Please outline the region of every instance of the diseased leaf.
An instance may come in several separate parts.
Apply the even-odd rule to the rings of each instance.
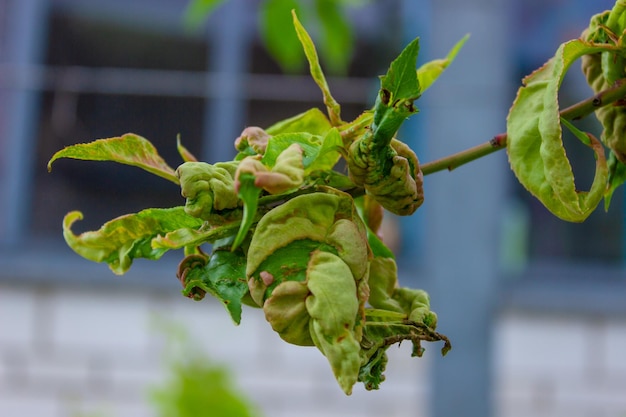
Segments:
[[[348,396],[352,391],[353,385],[357,382],[360,365],[360,345],[354,329],[359,308],[359,302],[356,296],[357,290],[355,280],[350,270],[340,257],[328,252],[317,251],[311,254],[311,258],[307,269],[307,282],[311,294],[305,300],[306,308],[311,317],[310,331],[314,343],[327,359],[340,386]]]
[[[271,164],[264,163],[264,158],[260,160],[255,156],[251,156],[244,159],[240,163],[236,174],[237,182],[235,188],[238,189],[239,179],[243,174],[251,174],[254,178],[254,186],[263,189],[271,194],[281,194],[285,192],[292,191],[301,186],[304,180],[303,153],[302,148],[298,143],[293,143],[279,153]],[[267,151],[266,155],[273,152]]]
[[[163,247],[152,247],[152,241],[155,237],[183,228],[200,228],[202,221],[194,217],[187,215],[182,207],[176,207],[167,209],[147,209],[135,214],[130,214],[119,217],[106,223],[98,231],[90,231],[75,235],[71,230],[72,225],[83,218],[82,213],[76,211],[68,213],[65,217],[63,223],[63,234],[67,243],[76,253],[91,261],[107,263],[114,273],[120,275],[125,273],[130,267],[134,259],[143,258],[155,260],[160,258],[168,249]]]
[[[417,69],[417,74],[422,94],[436,81],[443,72],[453,61],[460,50],[469,38],[469,34],[468,34],[455,44],[446,57],[442,59],[437,59],[424,64]]]
[[[311,38],[298,19],[295,10],[292,11],[293,19],[293,23],[295,27],[297,35],[309,63],[310,72],[312,77],[321,90],[323,95],[323,101],[326,106],[331,124],[336,127],[343,123],[340,116],[340,106],[331,94],[325,77],[320,65],[317,53],[315,47]]]
[[[52,167],[52,163],[61,158],[67,158],[83,160],[102,161],[110,161],[138,167],[156,175],[178,184],[179,182],[174,170],[161,158],[153,145],[145,139],[135,134],[128,133],[120,137],[116,137],[105,139],[101,139],[88,143],[72,145],[65,148],[55,153],[48,163],[48,170],[50,171]]]
[[[614,9],[593,16],[588,27],[583,33],[581,39],[603,47],[602,51],[587,55],[582,57],[582,69],[588,83],[596,93],[614,86],[616,81],[626,76],[626,3],[620,1],[615,4]],[[595,111],[595,115],[604,128],[600,139],[615,155],[622,163],[626,163],[626,139],[624,135],[626,128],[626,106],[617,105],[602,106]]]
[[[393,138],[405,119],[418,111],[412,102],[420,96],[420,88],[415,68],[419,47],[419,40],[415,39],[402,52],[397,59],[393,61],[386,75],[381,78],[381,87],[374,108],[373,120],[369,128],[349,146],[347,158],[350,178],[356,185],[363,186],[370,195],[386,209],[398,215],[411,215],[423,202],[422,175],[416,154],[405,144]]]
[[[592,149],[596,155],[596,171],[591,189],[587,192],[578,191],[575,184],[573,172],[563,146],[558,99],[558,91],[565,74],[572,63],[583,55],[602,51],[602,47],[574,39],[561,45],[554,57],[541,68],[524,79],[524,86],[520,88],[507,120],[507,146],[510,165],[519,181],[555,215],[565,220],[576,222],[583,221],[595,208],[604,195],[608,176],[608,170],[602,146],[596,139],[588,134]]]
[[[362,365],[359,371],[359,381],[363,382],[367,390],[378,389],[380,384],[385,380],[384,373],[387,360],[385,351],[392,345],[407,340],[413,344],[413,351],[412,356],[422,356],[424,350],[421,345],[422,340],[432,342],[443,341],[444,345],[441,350],[443,356],[452,348],[449,339],[423,323],[407,320],[405,315],[397,312],[378,309],[367,309],[363,336],[361,356]]]
[[[189,215],[210,221],[220,218],[220,211],[238,208],[239,201],[235,187],[235,174],[239,164],[238,160],[213,164],[202,162],[185,162],[177,168],[176,174],[180,181],[182,196],[186,198],[185,210]]]

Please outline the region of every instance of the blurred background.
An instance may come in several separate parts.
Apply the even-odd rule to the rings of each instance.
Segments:
[[[261,10],[274,0],[226,0],[192,28],[187,0],[0,0],[0,416],[168,416],[150,400],[150,387],[166,386],[171,366],[163,358],[169,336],[158,330],[160,322],[173,321],[190,332],[193,348],[176,353],[183,356],[201,353],[229,370],[236,391],[267,417],[308,416],[589,416],[626,416],[626,236],[624,192],[617,192],[608,213],[600,209],[584,224],[569,224],[556,219],[517,184],[503,151],[457,170],[425,177],[425,205],[410,219],[388,216],[386,235],[397,251],[402,284],[427,289],[440,320],[439,330],[450,337],[455,348],[443,359],[437,345],[429,345],[423,359],[410,358],[410,347],[391,348],[387,379],[379,391],[367,392],[358,385],[350,398],[343,395],[319,351],[283,344],[257,310],[245,309],[241,327],[234,326],[221,306],[212,300],[196,302],[180,296],[174,270],[181,254],[174,254],[157,263],[139,260],[125,277],[114,276],[105,265],[88,263],[66,247],[61,234],[61,220],[68,210],[81,210],[86,215],[75,231],[93,230],[112,217],[150,207],[166,207],[185,203],[176,186],[139,170],[117,164],[61,160],[49,174],[45,165],[54,152],[71,144],[133,132],[150,139],[173,167],[181,162],[176,152],[176,135],[194,153],[210,163],[234,156],[233,140],[246,125],[266,126],[322,103],[321,95],[298,59],[281,67],[262,33]],[[467,32],[472,36],[451,67],[417,104],[420,110],[402,129],[400,137],[414,148],[424,163],[484,142],[504,131],[507,112],[522,77],[545,62],[563,41],[577,37],[594,14],[612,7],[612,0],[319,0],[300,2],[311,7],[337,7],[348,24],[350,53],[344,63],[331,51],[321,63],[328,71],[330,86],[348,121],[372,105],[378,86],[377,78],[409,40],[421,36],[420,63],[443,56]],[[581,189],[592,179],[590,154],[566,143]],[[578,75],[570,75],[561,98],[565,105],[591,95]],[[332,48],[323,25],[313,14],[304,22],[316,41]],[[277,28],[288,38],[291,25]]]

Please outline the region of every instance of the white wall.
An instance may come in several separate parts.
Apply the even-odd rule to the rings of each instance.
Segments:
[[[359,383],[350,397],[345,396],[336,383],[325,359],[315,348],[296,347],[282,342],[266,322],[260,310],[245,308],[241,326],[236,328],[221,305],[211,299],[195,302],[174,292],[168,295],[133,292],[105,291],[90,292],[63,288],[40,290],[2,285],[0,289],[0,417],[32,416],[43,417],[74,416],[77,412],[98,411],[110,417],[136,417],[157,415],[146,401],[146,390],[166,378],[162,366],[163,335],[154,330],[154,321],[164,317],[186,323],[193,339],[204,345],[210,358],[231,368],[239,386],[267,417],[360,416],[418,417],[427,415],[424,408],[427,386],[424,382],[428,359],[411,359],[409,344],[391,348],[386,380],[379,391],[366,392]],[[438,353],[438,346],[430,345],[425,355]]]
[[[155,329],[154,322],[164,318],[186,323],[186,327],[214,361],[225,364],[233,371],[237,384],[267,417],[351,416],[420,417],[429,415],[427,408],[429,358],[438,353],[438,345],[428,344],[424,359],[411,358],[409,344],[391,348],[386,380],[379,391],[366,392],[359,384],[351,397],[346,397],[336,384],[326,361],[316,349],[291,346],[279,340],[257,309],[245,309],[241,326],[235,327],[221,306],[213,300],[195,302],[176,294],[110,290],[91,291],[59,287],[46,289],[2,284],[0,288],[0,417],[48,417],[75,416],[82,412],[100,412],[103,417],[139,417],[157,415],[146,400],[148,388],[164,380],[162,335]],[[543,416],[558,417],[622,417],[626,415],[626,319],[603,319],[580,316],[562,316],[505,312],[497,319],[494,348],[496,409],[494,415],[501,417]],[[445,323],[441,323],[441,331],[445,333]]]

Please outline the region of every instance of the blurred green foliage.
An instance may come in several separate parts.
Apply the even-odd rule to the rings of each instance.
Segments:
[[[234,384],[229,369],[210,360],[205,353],[199,351],[187,334],[185,328],[178,323],[165,323],[161,322],[157,325],[165,336],[165,361],[169,376],[163,383],[150,391],[150,399],[159,417],[261,417],[260,413],[244,396]]]
[[[354,42],[353,31],[349,21],[346,16],[346,8],[351,7],[360,7],[369,0],[262,0],[259,5],[259,10],[257,14],[261,38],[268,52],[277,62],[285,72],[293,73],[304,69],[306,61],[292,24],[291,10],[296,10],[298,16],[306,26],[314,28],[316,41],[321,57],[324,62],[327,72],[338,75],[345,75],[351,59]],[[211,13],[228,0],[190,0],[185,13],[184,19],[187,26],[196,29],[201,26]]]

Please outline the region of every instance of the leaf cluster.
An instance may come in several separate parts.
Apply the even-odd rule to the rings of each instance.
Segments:
[[[340,106],[331,94],[313,42],[294,12],[292,16],[296,36],[308,61],[312,77],[321,90],[326,113],[314,108],[265,128],[247,127],[234,142],[238,155],[232,160],[211,165],[197,160],[179,142],[178,147],[184,162],[173,170],[147,140],[132,134],[71,146],[54,154],[48,165],[61,158],[113,161],[139,167],[179,185],[186,205],[164,209],[150,208],[109,221],[98,230],[75,235],[70,228],[83,214],[76,212],[67,213],[63,225],[65,241],[81,256],[97,262],[106,262],[117,275],[126,272],[135,258],[159,259],[166,251],[180,249],[185,252],[177,273],[184,295],[199,301],[209,294],[222,302],[236,325],[241,321],[243,305],[261,308],[273,330],[287,343],[317,347],[327,360],[341,388],[348,395],[357,381],[374,390],[384,379],[387,347],[405,340],[412,342],[414,356],[422,356],[422,341],[444,341],[443,355],[451,348],[447,337],[436,332],[437,320],[425,291],[398,286],[396,259],[378,235],[384,211],[406,216],[415,212],[423,202],[423,174],[417,155],[395,135],[404,121],[419,111],[415,103],[453,60],[467,38],[463,38],[444,59],[429,62],[416,69],[420,39],[410,42],[381,78],[381,85],[374,105],[352,121],[343,121]],[[511,168],[521,183],[555,215],[567,221],[582,222],[603,199],[607,207],[614,190],[626,180],[626,118],[622,85],[626,82],[626,0],[617,0],[613,9],[595,16],[580,38],[563,43],[547,63],[525,78],[507,117],[507,135],[500,135],[499,142],[506,143]],[[564,144],[563,127],[571,131],[595,156],[595,176],[589,191],[578,190]],[[593,100],[561,111],[558,94],[567,70],[580,58],[584,74],[596,94]],[[605,129],[600,139],[578,129],[570,120],[594,112]],[[465,153],[470,161],[481,151]],[[211,244],[211,253],[205,253],[205,244]],[[337,168],[342,160],[348,171]]]
[[[71,146],[57,152],[49,161],[49,169],[57,159],[107,160],[138,167],[179,185],[186,205],[172,208],[149,208],[108,221],[98,230],[74,234],[71,226],[83,217],[81,212],[68,212],[62,225],[66,242],[76,253],[95,262],[106,262],[114,273],[123,275],[137,258],[157,260],[167,251],[181,249],[185,252],[177,272],[185,296],[199,301],[208,294],[221,301],[235,323],[240,324],[244,304],[262,309],[271,327],[288,343],[317,347],[327,360],[341,388],[349,395],[355,382],[363,382],[368,389],[378,388],[384,377],[387,347],[408,339],[414,346],[415,355],[422,355],[421,341],[444,341],[443,354],[451,347],[446,337],[436,332],[437,319],[426,292],[399,287],[394,256],[378,236],[384,209],[400,215],[412,214],[423,202],[422,175],[416,154],[395,136],[403,121],[418,111],[415,102],[451,62],[465,40],[456,45],[447,57],[416,68],[420,40],[411,42],[381,77],[381,87],[374,106],[349,123],[341,119],[341,108],[330,92],[312,39],[293,12],[294,30],[309,63],[311,75],[320,88],[327,114],[315,108],[265,128],[247,127],[233,143],[238,152],[234,160],[211,164],[199,161],[178,141],[178,150],[184,162],[174,169],[163,160],[149,141],[133,133]],[[337,168],[341,159],[348,166],[347,173]]]

